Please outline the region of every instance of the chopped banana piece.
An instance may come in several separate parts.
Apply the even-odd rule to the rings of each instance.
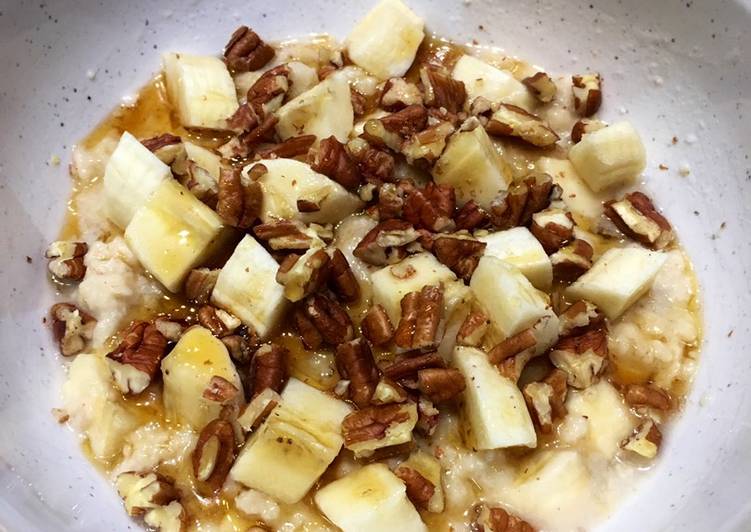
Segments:
[[[426,532],[427,528],[414,507],[407,497],[405,484],[383,464],[377,463],[368,465],[329,484],[319,490],[314,497],[316,504],[326,516],[330,520],[344,532],[382,532],[390,530],[404,532]]]
[[[616,248],[608,250],[596,261],[592,268],[566,289],[566,295],[575,300],[582,299],[596,304],[612,320],[616,319],[650,289],[658,272],[667,259],[667,254],[634,247],[632,248]]]
[[[492,102],[501,103],[508,103],[519,106],[529,111],[535,107],[535,100],[523,83],[514,78],[511,73],[493,66],[475,57],[468,55],[463,55],[454,66],[452,77],[464,83],[468,96],[467,100],[468,104],[476,98],[481,96]]]
[[[569,158],[578,173],[586,182],[592,190],[599,191],[617,186],[633,184],[646,166],[646,155],[644,146],[638,133],[629,122],[620,122],[585,135],[580,142],[570,148]]]
[[[512,180],[512,171],[508,164],[496,150],[490,138],[483,127],[479,126],[470,131],[461,131],[451,136],[443,153],[434,166],[432,173],[436,183],[454,186],[458,203],[463,204],[470,200],[474,200],[482,207],[487,209],[498,194],[507,189]]]
[[[215,153],[205,148],[190,142],[185,141],[183,142],[188,159],[192,161],[198,166],[206,171],[213,179],[218,181],[220,176],[221,164],[221,157]]]
[[[356,64],[382,80],[403,76],[412,64],[424,36],[424,22],[400,0],[382,0],[353,28],[345,43],[349,58]]]
[[[169,180],[162,183],[149,199],[135,214],[125,230],[125,239],[131,249],[144,267],[148,271],[171,292],[180,292],[184,279],[192,270],[211,258],[226,244],[232,235],[232,231],[223,225],[221,218],[212,210],[196,198],[184,187],[175,181]]]
[[[218,58],[209,56],[198,56],[179,53],[168,53],[163,56],[163,65],[169,97],[176,109],[182,125],[186,127],[217,129],[227,129],[226,122],[239,107],[234,84],[225,63]]]
[[[572,213],[586,218],[597,219],[603,212],[603,198],[592,190],[577,173],[572,163],[568,160],[542,157],[535,162],[537,171],[549,174],[553,179],[554,183],[562,188],[561,199]]]
[[[526,227],[517,227],[507,230],[493,233],[477,238],[487,244],[484,254],[500,259],[518,268],[529,280],[535,287],[541,290],[550,290],[553,276],[551,262],[540,243]]]
[[[469,435],[473,448],[477,450],[496,449],[517,446],[535,447],[537,443],[535,430],[522,393],[513,381],[505,377],[490,363],[486,354],[476,348],[459,346],[454,349],[453,363],[464,375],[467,386],[464,392],[464,410],[470,431]]]
[[[107,212],[107,216],[117,225],[121,228],[125,228],[129,223],[137,210],[145,204],[148,199],[161,184],[172,177],[170,168],[165,164],[131,134],[126,131],[122,135],[106,166],[103,180]]]
[[[236,316],[262,338],[266,337],[281,319],[287,306],[283,288],[276,280],[279,265],[263,246],[250,235],[246,235],[238,245],[230,258],[221,269],[211,296],[212,303]]]

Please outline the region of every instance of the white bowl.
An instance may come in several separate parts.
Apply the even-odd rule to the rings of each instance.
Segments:
[[[646,185],[677,229],[701,281],[706,329],[702,362],[685,411],[670,432],[655,471],[617,511],[602,530],[750,530],[751,426],[748,422],[751,373],[748,302],[751,247],[751,161],[751,123],[745,115],[751,102],[751,10],[749,1],[653,1],[602,0],[596,3],[563,1],[508,2],[408,0],[413,9],[426,18],[429,28],[441,35],[495,45],[558,73],[589,69],[601,71],[605,78],[604,118],[614,120],[625,114],[646,139],[649,157]],[[157,2],[84,2],[68,0],[48,4],[4,2],[0,7],[0,211],[3,250],[0,259],[0,346],[0,529],[97,531],[133,529],[113,488],[85,460],[74,435],[56,423],[49,411],[57,405],[64,370],[42,319],[55,295],[45,279],[44,247],[58,232],[70,187],[67,173],[71,144],[83,136],[123,98],[139,89],[158,69],[162,50],[218,52],[235,26],[246,22],[270,40],[325,30],[341,37],[372,2],[299,1]],[[63,160],[59,167],[49,162],[55,154]]]

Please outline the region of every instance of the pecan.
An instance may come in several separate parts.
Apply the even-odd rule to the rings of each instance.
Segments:
[[[281,396],[275,391],[269,388],[267,388],[251,399],[237,418],[237,422],[243,431],[247,432],[251,432],[258,428],[267,418],[274,408],[282,402]]]
[[[427,169],[431,167],[438,159],[444,151],[448,137],[455,131],[455,127],[449,122],[445,121],[441,121],[436,124],[429,127],[413,135],[401,145],[400,152],[405,156],[408,163],[414,165]]]
[[[567,245],[561,248],[550,256],[554,277],[567,282],[573,282],[591,268],[592,264],[593,248],[588,242],[580,239],[576,239]]]
[[[338,299],[345,303],[355,303],[360,297],[360,286],[354,274],[348,261],[340,249],[335,248],[332,253],[328,271],[328,280],[329,288],[337,295]]]
[[[552,207],[535,213],[532,217],[532,223],[530,230],[534,236],[538,239],[547,253],[551,254],[556,252],[566,244],[573,238],[574,226],[574,222],[571,213],[563,209]]]
[[[393,338],[395,331],[392,323],[384,308],[381,305],[377,304],[370,308],[361,323],[362,334],[374,345],[378,346],[382,346],[386,344]]]
[[[550,352],[550,359],[554,365],[567,373],[568,384],[574,388],[583,389],[593,384],[604,368],[608,354],[607,333],[603,328],[589,330],[577,336],[571,336],[560,339]]]
[[[649,197],[640,192],[634,192],[625,195],[622,200],[606,202],[604,212],[624,234],[646,246],[655,249],[662,249],[672,242],[674,236],[670,223],[655,208]]]
[[[360,117],[368,113],[368,99],[362,94],[353,88],[350,88],[350,97],[353,109],[354,117]]]
[[[529,523],[499,507],[491,507],[484,503],[473,508],[474,519],[471,529],[475,532],[535,532],[535,530]]]
[[[481,312],[477,311],[469,314],[465,319],[457,332],[456,341],[458,345],[477,347],[482,346],[482,341],[489,327],[490,323],[488,316]]]
[[[310,249],[314,242],[314,238],[306,233],[306,228],[302,223],[292,220],[277,220],[266,223],[257,225],[252,229],[257,238],[268,242],[269,246],[274,250],[306,250]]]
[[[406,194],[408,189],[403,186],[399,186],[392,183],[383,183],[378,189],[378,199],[377,208],[379,220],[383,221],[394,218],[401,218]]]
[[[248,103],[241,105],[238,108],[228,120],[227,125],[229,129],[239,134],[251,131],[257,128],[262,120],[256,112]],[[240,142],[239,138],[235,138],[239,149]],[[221,151],[227,151],[225,147]],[[240,155],[239,153],[235,155]]]
[[[602,99],[602,81],[600,75],[596,73],[572,76],[572,90],[574,102],[574,108],[581,116],[588,117],[594,114],[599,109]]]
[[[497,364],[526,350],[535,346],[537,342],[532,326],[514,335],[507,338],[492,348],[488,354],[488,358],[492,364]]]
[[[421,395],[418,401],[418,420],[415,428],[426,437],[432,436],[436,429],[439,421],[440,412],[429,399]]]
[[[309,349],[316,349],[322,342],[334,346],[352,339],[353,335],[353,326],[348,314],[340,304],[322,294],[314,294],[306,299],[296,314],[295,322],[304,344]]]
[[[255,157],[261,159],[292,158],[307,154],[316,139],[315,135],[299,135],[301,136],[292,137],[282,142],[263,147],[255,150]]]
[[[253,110],[257,117],[267,117],[279,108],[290,87],[290,83],[289,79],[290,73],[289,67],[284,64],[266,71],[250,86],[246,95],[247,104]],[[247,127],[244,131],[251,131]]]
[[[454,227],[453,217],[456,206],[456,196],[453,187],[446,185],[441,185],[430,182],[421,190],[413,186],[405,185],[405,197],[402,216],[416,227],[422,227],[434,232],[451,231]]]
[[[673,405],[672,399],[669,393],[665,390],[653,384],[641,385],[643,384],[631,384],[626,387],[624,396],[627,403],[633,406],[644,406],[660,410],[666,411],[671,409]]]
[[[210,330],[213,335],[219,338],[226,336],[234,332],[241,324],[240,320],[231,314],[221,309],[208,305],[204,305],[197,311],[197,317],[200,325]]]
[[[456,213],[454,219],[457,230],[466,230],[471,231],[487,224],[490,218],[486,212],[478,206],[474,200],[470,200],[461,207]]]
[[[434,348],[440,341],[438,334],[443,311],[443,286],[426,285],[420,291],[410,292],[401,299],[401,318],[396,329],[394,339],[397,346],[411,350],[424,350]]]
[[[657,425],[651,418],[638,425],[633,434],[622,443],[622,447],[627,450],[631,451],[647,459],[651,459],[656,456],[662,441],[662,434]]]
[[[386,132],[393,133],[402,138],[406,138],[422,130],[427,126],[428,116],[426,108],[421,105],[410,105],[401,110],[383,117],[375,120],[381,123]]]
[[[543,173],[535,173],[526,177],[523,181],[515,183],[508,190],[504,192],[491,203],[490,213],[491,223],[499,229],[506,229],[522,225],[526,225],[532,220],[532,215],[548,207],[553,196],[557,193],[558,189],[554,187],[552,177]]]
[[[558,340],[557,321],[550,315],[542,317],[529,328],[531,335],[527,336],[524,331],[518,334],[518,338],[512,337],[498,345],[495,354],[492,349],[490,355],[501,360],[498,366],[500,373],[513,381],[517,383],[528,362],[542,353]],[[536,343],[518,351],[524,344],[530,344],[533,336]],[[516,351],[513,355],[504,357],[506,353]]]
[[[366,181],[378,183],[394,180],[395,160],[393,156],[385,151],[372,147],[364,139],[358,138],[348,142],[348,147],[352,158],[356,161],[358,170]]]
[[[165,133],[147,139],[143,139],[140,141],[143,146],[156,155],[166,164],[172,164],[164,160],[159,153],[163,148],[171,147],[182,143],[181,137],[169,133]]]
[[[570,136],[572,143],[576,144],[576,143],[580,142],[584,135],[593,132],[608,126],[605,123],[599,120],[583,118],[577,121],[572,128]]]
[[[421,370],[417,373],[418,379],[418,389],[430,399],[434,403],[440,403],[452,400],[462,393],[466,387],[464,378],[460,371],[452,368],[430,368]]]
[[[408,82],[403,78],[391,78],[385,83],[380,101],[381,107],[389,111],[397,111],[402,109],[411,105],[419,105],[423,103],[422,95],[418,87],[413,83]]]
[[[567,394],[567,374],[559,369],[554,369],[543,381],[528,383],[523,390],[523,395],[532,414],[542,433],[549,434],[552,430],[553,421],[561,418],[566,415],[565,401]]]
[[[51,326],[54,338],[58,342],[60,353],[64,356],[73,356],[83,351],[92,337],[96,321],[92,316],[81,310],[74,305],[69,303],[57,303],[50,308]]]
[[[401,464],[394,472],[405,484],[407,497],[418,508],[423,509],[427,509],[429,503],[435,492],[435,486],[427,479],[415,469]]]
[[[260,184],[254,181],[244,185],[242,182],[240,169],[235,168],[222,168],[220,175],[216,211],[225,223],[234,227],[243,228],[248,228],[256,221],[260,213],[263,197],[263,192]]]
[[[437,353],[433,352],[415,356],[406,356],[398,357],[395,362],[383,368],[383,372],[385,376],[396,381],[404,379],[411,379],[416,378],[419,371],[430,368],[441,368],[445,367],[443,359]]]
[[[123,499],[128,514],[132,516],[141,516],[149,510],[166,505],[179,498],[179,493],[169,478],[154,472],[137,473],[133,472],[125,472],[118,475],[116,479],[117,491]]]
[[[189,518],[182,504],[179,501],[175,500],[166,505],[153,508],[146,513],[143,518],[144,522],[150,529],[164,532],[171,531],[182,532],[187,530]]]
[[[214,375],[210,380],[208,386],[203,390],[202,397],[207,400],[219,403],[228,403],[235,399],[239,393],[239,391],[237,387],[226,379],[220,376]]]
[[[233,70],[239,72],[258,70],[267,64],[274,56],[274,49],[268,45],[252,30],[245,26],[241,26],[234,32],[225,48],[224,53],[225,60],[228,66]]]
[[[203,428],[198,438],[195,448],[192,453],[192,465],[195,478],[205,486],[208,493],[217,493],[222,486],[235,460],[235,433],[231,422],[216,418]]]
[[[554,98],[557,91],[557,88],[551,77],[545,72],[540,71],[531,76],[525,78],[521,81],[528,89],[540,102],[547,103],[551,102]]]
[[[200,268],[194,269],[189,273],[184,286],[186,299],[199,304],[207,304],[209,301],[220,272],[219,269]]]
[[[362,338],[357,338],[348,342],[339,344],[336,349],[336,362],[339,373],[344,378],[350,380],[349,391],[350,399],[360,408],[366,407],[371,401],[379,381],[379,374],[369,344]]]
[[[511,104],[500,103],[485,127],[488,133],[495,136],[509,136],[518,138],[534,146],[545,148],[553,146],[560,138],[546,122],[539,117],[528,112],[522,108]]]
[[[587,301],[581,300],[573,304],[564,312],[559,315],[559,336],[562,337],[579,334],[589,329],[602,326],[605,318],[602,312],[593,304]]]
[[[280,265],[276,275],[276,281],[284,287],[284,294],[287,299],[293,302],[298,301],[318,290],[324,283],[327,276],[330,259],[325,250],[321,248],[312,248],[301,256],[291,254],[286,256]]]
[[[465,281],[469,281],[486,247],[486,243],[470,237],[452,236],[438,236],[433,241],[433,246],[432,250],[438,260],[442,263],[450,268],[460,278]]]
[[[281,392],[283,386],[287,379],[287,360],[290,352],[284,347],[273,343],[261,346],[256,352],[252,361],[253,373],[253,385],[251,398],[255,398],[262,392],[267,389],[271,389],[276,392]]]
[[[443,108],[450,113],[458,113],[463,109],[467,96],[467,92],[463,82],[453,79],[447,69],[443,67],[434,65],[426,65],[420,68],[420,77],[423,87],[425,105],[429,107]]]
[[[259,336],[254,332],[246,329],[238,333],[225,336],[220,339],[228,350],[231,358],[237,364],[244,365],[250,362],[253,351],[259,342]]]
[[[342,422],[342,433],[345,442],[345,446],[350,447],[351,445],[371,440],[379,440],[385,438],[387,429],[393,425],[408,421],[410,417],[403,404],[386,404],[388,405],[369,406],[358,410],[347,415]]]
[[[380,266],[400,261],[406,254],[405,246],[418,239],[420,235],[411,224],[405,221],[395,219],[391,219],[380,223],[365,235],[353,252],[355,256],[367,263]]]
[[[361,182],[361,176],[356,163],[350,155],[345,145],[340,142],[333,135],[320,142],[317,153],[316,153],[311,166],[315,171],[327,176],[349,190],[354,190]]]
[[[57,279],[61,281],[78,281],[82,280],[86,272],[86,267],[84,263],[84,257],[88,250],[88,246],[85,242],[63,241],[55,241],[50,244],[45,253],[45,257],[49,259],[48,268],[49,272]]]
[[[292,320],[294,327],[300,336],[304,347],[308,350],[314,350],[319,348],[323,343],[323,337],[306,313],[302,308],[297,308],[292,315]]]
[[[137,394],[143,392],[156,375],[159,369],[167,347],[167,340],[154,325],[146,322],[136,322],[131,326],[118,346],[106,356],[112,361],[110,364],[116,384],[123,393]]]

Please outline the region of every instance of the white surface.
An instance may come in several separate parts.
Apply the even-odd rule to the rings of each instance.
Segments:
[[[751,201],[751,123],[747,118],[751,69],[751,7],[748,1],[690,0],[641,1],[631,0],[571,1],[506,2],[410,0],[409,5],[427,20],[428,29],[461,40],[473,39],[500,46],[558,73],[594,68],[604,74],[603,118],[610,121],[629,119],[642,135],[648,152],[647,187],[675,226],[694,262],[703,287],[707,344],[685,415],[669,433],[656,471],[601,530],[749,530],[751,510],[751,427],[749,423],[751,368],[748,307],[751,219],[746,210]],[[71,433],[55,423],[49,409],[58,406],[62,367],[41,320],[54,295],[44,278],[43,250],[58,230],[69,188],[66,169],[71,143],[85,134],[113,106],[144,83],[159,68],[160,52],[174,50],[217,54],[236,25],[247,22],[268,39],[327,30],[343,38],[369,2],[302,1],[214,2],[103,2],[62,0],[47,4],[4,0],[0,6],[0,191],[0,224],[4,251],[0,263],[0,522],[9,530],[107,531],[133,529],[113,488],[85,462]],[[53,154],[63,158],[60,167],[47,164]],[[656,169],[661,162],[669,166],[668,172]]]

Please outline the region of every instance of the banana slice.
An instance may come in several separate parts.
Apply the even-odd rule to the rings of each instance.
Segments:
[[[487,209],[500,192],[507,190],[513,175],[512,170],[496,150],[484,128],[479,125],[470,131],[458,132],[451,136],[443,153],[434,166],[432,173],[436,183],[454,186],[458,203],[463,204],[470,200],[474,200],[482,207]]]
[[[219,416],[224,404],[206,399],[203,395],[213,376],[222,377],[237,388],[238,392],[234,401],[238,404],[244,404],[243,388],[239,376],[224,344],[207,329],[197,326],[185,332],[168,356],[163,359],[161,366],[164,384],[163,398],[166,414],[171,421],[188,425],[198,432],[211,421]]]
[[[126,228],[135,213],[148,199],[161,184],[172,177],[170,168],[165,164],[132,135],[126,131],[122,135],[106,166],[103,180],[107,214],[110,219],[121,228]]]
[[[578,173],[586,182],[593,191],[599,191],[610,188],[634,183],[646,166],[646,154],[644,146],[638,133],[629,122],[619,122],[586,135],[569,150],[569,158]]]
[[[574,300],[583,299],[596,304],[613,321],[650,289],[658,272],[667,259],[667,254],[654,252],[641,248],[632,248],[614,248],[607,251],[596,261],[592,268],[566,289],[566,295]]]
[[[328,518],[344,532],[379,532],[390,531],[411,532],[424,532],[428,530],[414,507],[407,497],[405,485],[383,463],[368,465],[333,482],[320,489],[314,497],[315,503]]]
[[[518,268],[529,280],[535,287],[541,290],[549,290],[552,283],[552,267],[550,259],[539,242],[526,227],[517,227],[505,231],[501,231],[478,237],[479,240],[487,244],[484,254],[500,259]]]
[[[514,382],[502,375],[489,361],[484,352],[474,348],[457,346],[453,355],[453,363],[464,376],[467,386],[464,392],[464,411],[469,427],[469,438],[474,449],[483,450],[503,448],[517,446],[536,447],[537,441],[533,424],[521,392]]]
[[[277,112],[278,122],[276,126],[276,131],[283,140],[294,136],[306,134],[315,135],[319,141],[333,135],[340,141],[346,143],[354,124],[354,112],[352,107],[350,89],[347,81],[344,77],[334,74],[286,103]]]
[[[592,190],[577,173],[573,165],[569,160],[546,157],[541,157],[535,163],[536,170],[550,175],[555,183],[561,187],[563,193],[561,198],[571,212],[584,218],[597,219],[603,212],[603,202],[606,198]]]
[[[356,64],[382,80],[386,80],[393,77],[403,77],[413,62],[419,47],[424,37],[424,22],[400,0],[382,0],[354,27],[345,42],[349,58]]]
[[[137,210],[125,231],[125,239],[131,249],[144,267],[171,292],[178,292],[181,288],[184,279],[190,271],[212,257],[227,244],[233,234],[232,230],[224,226],[222,221],[216,213],[196,198],[184,187],[175,181],[170,179],[162,183],[145,204]]]
[[[163,56],[163,66],[169,97],[179,116],[181,124],[186,127],[217,129],[227,129],[226,122],[239,107],[234,83],[224,62],[215,57],[173,53],[168,53]]]
[[[467,104],[471,103],[476,98],[481,96],[493,102],[499,102],[508,103],[519,106],[529,111],[533,109],[535,105],[534,99],[527,88],[510,73],[504,70],[495,67],[481,60],[469,55],[464,55],[457,61],[452,74],[453,78],[463,82],[468,93]]]
[[[251,488],[257,489],[282,502],[292,504],[302,499],[337,456],[342,445],[341,422],[352,410],[348,405],[292,377],[283,391],[281,404],[277,405],[265,421],[249,438],[230,471],[230,476],[235,480]]]
[[[205,148],[184,140],[183,144],[186,150],[187,158],[195,163],[201,168],[207,171],[210,176],[215,180],[218,181],[220,175],[221,165],[221,157],[215,153]]]
[[[246,235],[221,270],[211,296],[212,303],[238,317],[245,324],[253,329],[261,338],[265,338],[281,319],[287,306],[283,287],[275,281],[279,266],[272,256],[251,235]]]

